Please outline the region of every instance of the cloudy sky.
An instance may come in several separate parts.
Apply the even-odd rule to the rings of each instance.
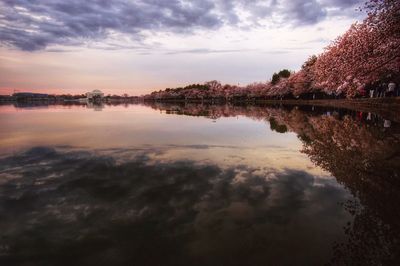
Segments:
[[[363,13],[357,10],[363,4],[361,0],[172,0],[0,0],[0,94],[10,93],[15,90],[57,93],[79,93],[94,89],[100,89],[107,93],[138,95],[155,90],[216,79],[224,83],[241,84],[268,80],[274,71],[284,68],[297,70],[308,56],[322,52],[324,47],[341,34],[354,22],[363,18]]]

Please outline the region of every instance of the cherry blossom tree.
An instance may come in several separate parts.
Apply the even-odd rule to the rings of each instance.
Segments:
[[[329,46],[325,50],[316,61],[315,70],[317,86],[322,88],[326,92],[344,93],[349,97],[356,96],[366,84],[378,81],[386,75],[391,73],[400,74],[400,21],[399,16],[400,2],[392,0],[369,0],[365,7],[368,12],[368,17],[361,23],[353,24],[349,30],[343,35],[337,39]]]
[[[289,87],[291,88],[293,95],[298,96],[305,93],[309,93],[315,91],[315,69],[314,67],[317,60],[317,56],[313,55],[303,64],[301,70],[291,75],[288,81]]]
[[[363,22],[353,24],[348,31],[338,38],[318,56],[311,56],[297,73],[292,73],[288,70],[283,70],[275,74],[270,82],[253,83],[244,87],[239,86],[223,85],[216,80],[207,82],[203,85],[197,84],[190,85],[183,88],[169,89],[151,94],[148,98],[161,99],[206,99],[245,100],[268,97],[273,98],[280,98],[293,95],[298,96],[312,92],[321,91],[327,94],[342,94],[348,97],[352,97],[363,94],[366,85],[376,83],[387,78],[387,75],[400,76],[400,0],[368,0],[362,9],[367,12],[368,16]]]

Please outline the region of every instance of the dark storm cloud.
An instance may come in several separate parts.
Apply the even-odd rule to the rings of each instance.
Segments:
[[[36,50],[45,48],[49,44],[70,44],[105,38],[111,31],[126,33],[134,39],[140,39],[140,32],[146,30],[166,30],[176,32],[184,32],[199,28],[215,28],[220,26],[222,22],[212,12],[214,6],[211,2],[201,1],[185,6],[178,1],[134,1],[118,0],[112,1],[96,0],[80,1],[76,0],[70,1],[55,1],[49,0],[35,1],[23,0],[11,1],[5,0],[2,5],[2,15],[1,22],[7,26],[1,26],[1,40],[6,43],[17,47],[23,50]]]
[[[294,21],[298,25],[310,25],[315,24],[322,20],[326,18],[327,12],[325,8],[318,1],[314,0],[299,0],[297,1],[288,1],[286,5],[287,7],[285,14],[285,18],[289,21]]]
[[[331,6],[339,8],[345,8],[358,6],[358,7],[362,5],[363,1],[359,0],[324,0],[321,2],[325,5]]]
[[[167,1],[161,0],[115,0],[111,1],[99,0],[88,0],[84,1],[76,0],[67,1],[57,0],[0,0],[0,40],[3,45],[15,47],[22,50],[31,51],[43,49],[50,45],[80,45],[91,42],[103,40],[115,33],[123,33],[133,41],[139,42],[146,40],[145,33],[150,34],[157,32],[191,33],[198,29],[215,30],[225,25],[240,26],[243,21],[256,26],[261,18],[269,18],[275,15],[283,19],[285,23],[299,26],[315,24],[327,17],[327,9],[334,7],[344,11],[357,5],[360,0],[301,0],[297,1],[279,0],[260,1],[238,0],[234,1],[222,0],[215,1],[207,0],[184,1],[174,0]],[[240,11],[244,11],[250,15],[246,22],[240,15]]]

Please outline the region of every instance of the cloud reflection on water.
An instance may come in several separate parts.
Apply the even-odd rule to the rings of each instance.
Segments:
[[[293,169],[279,170],[271,168],[266,172],[258,172],[246,166],[222,168],[217,165],[186,160],[164,163],[152,161],[152,149],[137,151],[115,150],[104,155],[83,150],[59,149],[37,147],[1,160],[1,176],[14,176],[0,186],[1,246],[8,248],[1,258],[6,263],[22,263],[30,261],[37,265],[65,265],[76,264],[125,265],[129,263],[159,265],[204,265],[245,264],[264,265],[266,261],[279,261],[283,264],[305,262],[323,263],[331,256],[333,242],[343,240],[342,224],[352,217],[339,205],[352,197],[334,182]],[[117,157],[126,152],[131,154],[131,159],[117,162]]]

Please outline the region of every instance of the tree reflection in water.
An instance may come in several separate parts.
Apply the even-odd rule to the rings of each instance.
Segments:
[[[241,115],[267,122],[276,133],[295,132],[303,144],[303,151],[316,164],[328,171],[352,193],[353,197],[331,180],[313,176],[304,171],[269,169],[269,173],[259,173],[247,166],[242,165],[225,168],[209,163],[190,161],[159,162],[151,155],[164,151],[152,149],[121,149],[98,153],[66,147],[59,148],[39,147],[0,159],[1,182],[0,187],[0,263],[7,265],[192,265],[263,265],[267,263],[283,265],[316,265],[327,263],[334,265],[392,265],[399,260],[400,200],[399,125],[394,118],[389,118],[390,123],[372,114],[328,108],[296,107],[281,107],[178,105],[155,104],[150,106],[166,113],[209,117],[211,119]],[[117,157],[125,154],[129,160],[118,161]],[[345,232],[347,237],[337,237],[338,231]],[[335,246],[326,248],[326,243],[335,242]],[[342,229],[343,221],[352,220]],[[243,178],[237,183],[238,172]],[[266,179],[266,174],[277,177]]]
[[[342,264],[349,265],[392,265],[394,261],[400,262],[400,133],[400,124],[390,120],[398,121],[398,116],[385,119],[372,114],[340,109],[319,107],[284,107],[278,108],[246,106],[240,107],[187,105],[183,106],[155,104],[153,108],[164,110],[168,113],[211,116],[216,117],[244,115],[258,119],[264,119],[269,122],[272,130],[283,133],[287,130],[296,133],[303,144],[303,151],[315,164],[332,173],[336,180],[350,190],[357,200],[347,201],[344,206],[355,218],[353,223],[347,225],[344,229],[349,238],[346,243],[338,243],[335,247],[335,255],[331,262],[334,265]]]
[[[365,123],[355,121],[350,115],[341,118],[330,116],[319,117],[307,119],[308,130],[297,131],[304,144],[303,152],[309,156],[313,162],[333,174],[338,181],[349,189],[353,195],[357,196],[361,204],[349,201],[346,205],[350,212],[355,213],[354,223],[346,228],[346,233],[350,235],[349,243],[341,244],[336,247],[336,259],[333,263],[344,262],[349,264],[354,261],[358,261],[364,265],[368,263],[374,265],[389,263],[393,259],[399,260],[400,248],[399,238],[400,232],[400,210],[399,206],[400,200],[400,158],[399,127],[388,130],[383,127],[376,127],[369,121]]]

